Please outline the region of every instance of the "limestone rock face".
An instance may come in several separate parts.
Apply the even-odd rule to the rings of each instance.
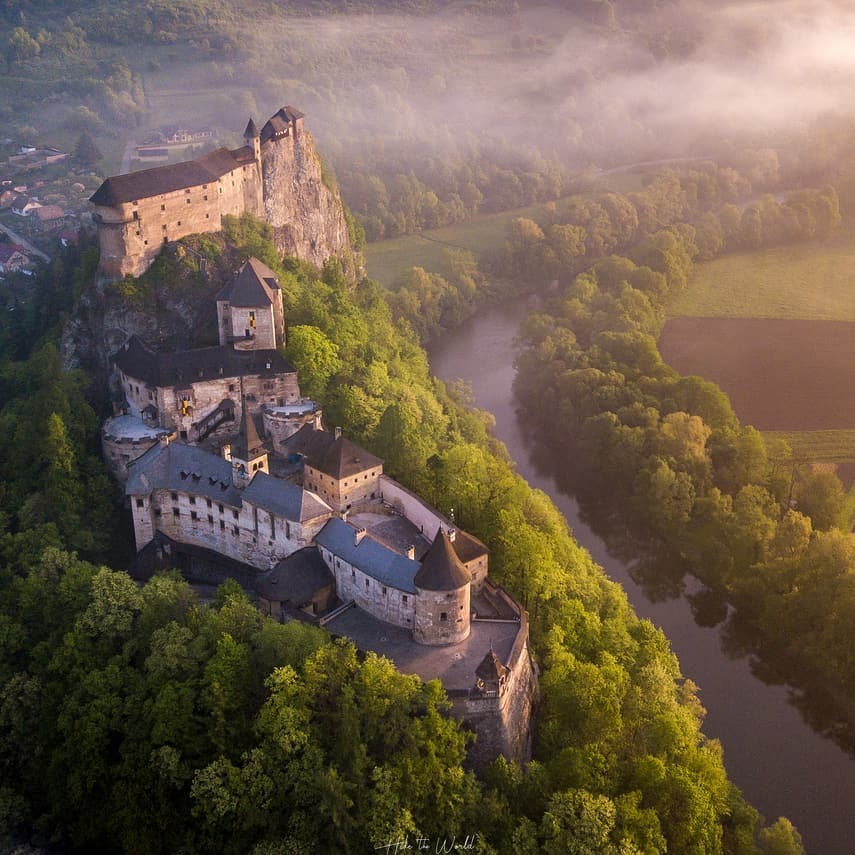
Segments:
[[[262,146],[263,194],[266,220],[273,228],[276,247],[282,254],[291,255],[310,262],[319,268],[331,255],[339,258],[349,276],[354,276],[358,266],[350,242],[347,225],[339,192],[324,183],[320,160],[311,135],[302,128],[298,134]]]
[[[200,344],[216,344],[216,317],[211,308],[211,300],[221,280],[215,279],[210,282],[195,284],[195,289],[158,287],[143,300],[128,300],[119,289],[101,281],[85,291],[63,329],[61,349],[64,366],[68,368],[84,368],[97,380],[104,383],[111,373],[110,358],[132,335],[136,335],[156,349],[177,350]]]

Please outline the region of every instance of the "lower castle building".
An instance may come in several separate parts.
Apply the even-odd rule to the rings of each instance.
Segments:
[[[132,337],[114,358],[120,414],[106,424],[102,435],[105,454],[115,475],[124,482],[134,526],[138,574],[174,565],[194,581],[219,582],[230,576],[256,592],[260,609],[275,619],[312,620],[361,647],[390,657],[401,671],[441,681],[452,698],[454,711],[474,728],[479,737],[472,754],[474,765],[485,765],[499,753],[520,761],[529,758],[529,721],[538,686],[529,650],[526,611],[488,577],[488,548],[383,472],[383,461],[340,434],[321,429],[318,406],[301,398],[296,370],[276,350],[286,334],[278,285],[270,269],[251,258],[217,297],[219,346],[160,354]]]

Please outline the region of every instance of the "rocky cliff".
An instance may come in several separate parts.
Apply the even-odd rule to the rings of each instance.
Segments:
[[[299,133],[283,140],[264,145],[262,149],[263,192],[266,221],[273,227],[275,245],[280,253],[300,258],[321,267],[326,259],[335,256],[339,258],[349,276],[353,278],[361,271],[361,261],[353,251],[339,191],[323,172],[322,165],[311,135],[302,128]]]
[[[138,278],[129,277],[116,281],[98,279],[85,288],[70,318],[63,327],[62,354],[65,368],[84,368],[98,384],[105,385],[110,375],[110,359],[131,335],[137,335],[153,348],[164,350],[181,350],[196,346],[214,345],[218,343],[215,295],[236,271],[245,258],[230,245],[223,234],[186,237],[181,242],[165,247],[150,269]]]

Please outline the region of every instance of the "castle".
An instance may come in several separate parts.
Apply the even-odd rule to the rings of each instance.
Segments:
[[[251,257],[215,297],[219,345],[176,352],[157,352],[132,335],[113,357],[114,416],[102,428],[102,448],[112,472],[123,485],[132,515],[137,552],[136,572],[142,577],[162,567],[177,567],[194,581],[219,582],[232,577],[256,592],[259,609],[277,620],[310,620],[366,649],[388,656],[403,671],[443,682],[456,712],[479,734],[472,756],[475,766],[483,766],[500,753],[520,761],[529,757],[529,721],[538,686],[529,651],[527,615],[520,605],[489,578],[486,546],[383,472],[383,461],[336,431],[323,430],[319,404],[301,397],[297,372],[280,354],[286,334],[280,286],[272,270]],[[299,117],[292,115],[280,125],[270,124],[280,140],[300,132]],[[270,132],[257,134],[251,122],[246,132],[261,145]],[[150,211],[153,197],[136,199],[136,207]],[[248,200],[248,179],[240,190]]]
[[[221,148],[183,163],[165,165],[107,178],[91,197],[101,250],[100,274],[110,278],[141,274],[148,268],[163,246],[190,234],[221,231],[223,215],[238,216],[246,211],[268,222],[273,228],[274,240],[280,252],[295,255],[320,267],[330,256],[345,256],[351,251],[348,232],[337,191],[324,185],[320,163],[309,135],[303,128],[304,113],[286,105],[270,118],[259,131],[251,117],[244,132],[244,145],[236,149]]]

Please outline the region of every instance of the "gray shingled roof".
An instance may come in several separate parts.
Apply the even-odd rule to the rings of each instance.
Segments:
[[[414,579],[419,569],[419,563],[403,556],[382,545],[366,534],[358,544],[354,543],[356,528],[338,518],[333,518],[324,527],[315,538],[316,542],[364,573],[380,582],[408,593],[416,594]]]
[[[483,680],[488,681],[498,681],[507,671],[507,669],[500,660],[491,646],[490,649],[476,669],[476,675]]]
[[[244,138],[253,138],[259,136],[259,132],[257,127],[252,117],[250,117],[248,123],[244,132]]]
[[[259,435],[255,419],[248,409],[245,397],[242,401],[242,416],[237,438],[232,445],[232,456],[247,462],[266,453],[267,447]]]
[[[181,491],[203,496],[239,508],[241,504],[240,492],[232,483],[231,464],[224,459],[196,447],[177,442],[157,444],[129,465],[129,477],[126,487],[126,494],[130,496],[149,495],[155,490]]]
[[[262,307],[274,304],[275,292],[280,287],[275,273],[258,259],[251,257],[242,266],[230,283],[220,290],[216,296],[216,301],[229,301],[233,306],[244,307]]]
[[[114,357],[114,362],[126,375],[152,386],[166,387],[173,386],[188,386],[195,381],[251,375],[268,376],[295,372],[294,367],[275,350],[257,350],[239,351],[227,345],[172,352],[156,352],[149,348],[137,336],[132,336]]]
[[[447,591],[456,590],[471,582],[470,577],[454,550],[453,545],[445,531],[441,527],[430,548],[423,558],[421,566],[414,580],[416,586],[424,590],[439,591]]]
[[[126,487],[126,495],[133,496],[149,495],[155,490],[181,491],[221,502],[235,508],[240,508],[244,500],[277,516],[295,522],[303,522],[333,512],[317,495],[261,471],[256,474],[249,485],[242,491],[233,485],[231,463],[200,448],[176,442],[154,446],[129,466],[129,477]]]
[[[320,497],[291,483],[259,471],[255,475],[250,483],[243,491],[243,498],[249,502],[271,512],[275,515],[296,522],[305,522],[327,514],[331,514],[332,510]]]
[[[289,127],[292,121],[304,117],[302,112],[291,106],[287,105],[283,107],[267,121],[261,131],[261,138],[262,142],[266,142],[273,137],[276,133]]]
[[[226,148],[219,149],[183,163],[165,165],[107,178],[91,197],[89,201],[96,205],[112,207],[124,203],[214,182],[240,165],[242,159],[236,156],[242,149],[231,151]]]
[[[317,592],[334,584],[334,577],[320,555],[317,547],[306,547],[292,554],[281,561],[271,570],[265,573],[256,580],[255,587],[260,596],[275,602],[289,602],[298,608],[311,601]]]

